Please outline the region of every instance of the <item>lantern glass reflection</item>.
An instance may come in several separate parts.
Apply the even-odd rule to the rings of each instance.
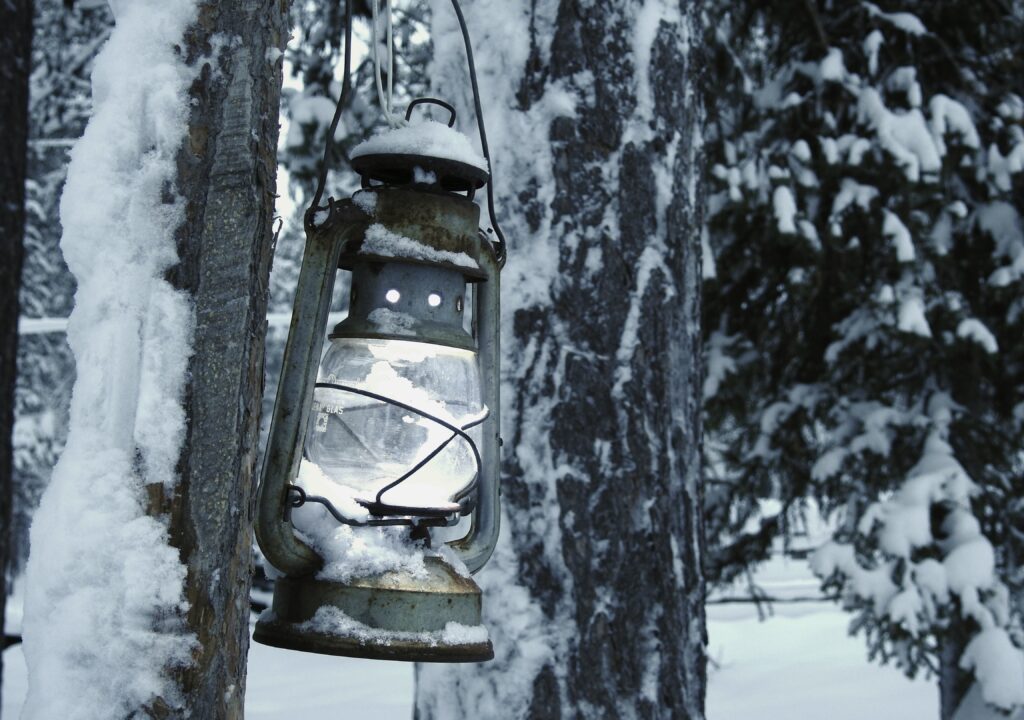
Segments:
[[[358,498],[373,501],[379,492],[436,451],[443,448],[408,479],[385,492],[379,500],[392,506],[453,509],[453,501],[475,482],[478,469],[470,443],[436,421],[389,402],[321,384],[346,386],[388,398],[461,428],[480,418],[484,411],[475,352],[423,342],[357,338],[334,338],[321,363],[304,449],[305,459],[317,465],[326,476]],[[479,444],[479,424],[465,432]]]

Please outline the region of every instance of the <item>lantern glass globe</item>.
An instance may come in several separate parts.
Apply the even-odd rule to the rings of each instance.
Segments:
[[[373,501],[381,489],[399,478],[443,444],[443,449],[405,481],[384,493],[380,500],[389,505],[417,508],[447,508],[476,479],[477,467],[470,442],[435,421],[391,403],[336,388],[317,386],[304,446],[304,458],[318,466],[323,475],[353,497]],[[481,382],[475,352],[418,341],[353,338],[332,339],[319,368],[318,383],[351,387],[395,400],[460,428],[482,415]],[[466,431],[478,446],[480,442],[479,425]]]

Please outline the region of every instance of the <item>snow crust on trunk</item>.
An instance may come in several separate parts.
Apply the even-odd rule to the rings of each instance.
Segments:
[[[166,524],[146,514],[147,486],[173,489],[186,424],[182,401],[193,326],[191,301],[163,278],[177,260],[175,232],[183,219],[183,203],[175,195],[176,156],[187,132],[188,90],[192,75],[175,50],[196,13],[195,0],[111,1],[117,24],[96,62],[93,77],[94,115],[73,151],[61,205],[62,251],[79,285],[67,332],[76,360],[77,376],[72,396],[68,442],[43,497],[31,531],[31,555],[27,566],[24,634],[30,686],[23,716],[26,720],[98,720],[131,715],[160,696],[173,707],[178,700],[167,670],[189,662],[194,639],[183,630],[185,568],[168,542]]]
[[[490,172],[495,180],[496,200],[504,232],[510,243],[508,262],[502,273],[502,287],[516,287],[516,293],[502,293],[502,348],[516,347],[509,320],[516,309],[550,301],[550,289],[559,265],[557,244],[529,231],[522,219],[501,213],[509,198],[522,184],[522,178],[538,177],[536,191],[549,209],[554,187],[548,129],[552,116],[573,111],[562,93],[551,92],[542,103],[526,112],[511,112],[530,52],[530,3],[523,0],[477,0],[462,5],[471,32],[492,161]],[[566,638],[552,630],[537,599],[517,579],[517,557],[507,529],[512,526],[503,503],[500,540],[488,564],[475,578],[483,591],[484,623],[490,631],[496,662],[506,669],[501,683],[488,683],[485,675],[471,666],[418,665],[416,703],[430,709],[428,717],[438,720],[462,718],[467,711],[478,717],[524,717],[528,711],[532,687],[540,671],[564,650]],[[438,93],[461,109],[472,109],[463,41],[449,0],[432,0],[432,29],[435,52],[431,76],[442,79]],[[545,547],[552,562],[559,563],[561,539],[557,518],[557,501],[552,488],[539,488],[537,525],[545,528]],[[502,426],[505,437],[512,421],[508,398],[515,397],[512,385],[505,381],[502,386]],[[554,22],[555,2],[536,2],[536,23]],[[472,110],[460,112],[459,121],[478,147]],[[545,447],[546,428],[536,427],[536,437],[522,438],[520,446]],[[537,468],[526,469],[526,473],[547,472],[551,458],[536,457]]]
[[[570,716],[608,712],[627,717],[639,707],[661,707],[675,673],[671,654],[683,640],[668,637],[657,598],[637,604],[618,597],[587,543],[605,547],[607,541],[574,512],[565,494],[573,484],[589,484],[595,496],[625,472],[617,446],[635,442],[656,458],[667,443],[659,428],[644,425],[626,411],[644,378],[635,373],[652,309],[680,303],[668,257],[669,209],[678,194],[696,200],[696,185],[679,187],[675,169],[700,141],[656,127],[663,114],[664,83],[657,59],[669,45],[688,46],[693,27],[677,6],[662,0],[588,7],[579,12],[604,19],[608,50],[628,58],[616,72],[583,63],[576,73],[559,66],[557,43],[573,30],[596,31],[593,25],[569,20],[565,6],[552,0],[476,0],[463,6],[473,42],[487,128],[500,222],[509,241],[508,262],[502,273],[503,428],[507,469],[517,476],[506,488],[501,537],[493,558],[476,578],[484,591],[484,616],[495,647],[495,661],[478,667],[418,666],[416,711],[426,718]],[[614,300],[622,310],[608,326],[608,391],[625,440],[595,432],[593,466],[559,446],[554,418],[566,415],[567,397],[582,392],[567,369],[576,357],[591,353],[551,304],[562,303],[565,284],[594,284],[620,270],[619,262],[629,265],[629,277]],[[580,679],[579,665],[608,662],[586,656],[580,626],[598,625],[642,604],[634,638],[646,655],[624,683],[635,683],[636,692],[608,688],[601,707],[589,705],[600,693]],[[579,161],[578,180],[595,188],[594,198],[571,197],[564,184],[568,169],[558,166],[560,144],[620,96],[608,89],[610,82],[623,87],[622,125],[602,140],[616,148]],[[431,76],[442,80],[436,93],[462,108],[471,108],[462,40],[448,0],[433,0],[432,14],[435,63]],[[642,165],[648,207],[622,207],[630,193],[616,190],[637,180],[623,175]],[[650,505],[642,497],[632,505],[637,524],[649,522]],[[666,137],[653,168],[646,165],[647,144]],[[573,546],[594,569],[570,568]],[[628,227],[626,215],[644,216],[645,228]],[[628,245],[629,258],[607,257],[605,247],[617,251]],[[701,636],[694,617],[689,640]],[[550,68],[549,72],[527,74],[527,68]],[[566,265],[573,265],[574,278],[565,280]],[[661,537],[667,555],[671,540]]]

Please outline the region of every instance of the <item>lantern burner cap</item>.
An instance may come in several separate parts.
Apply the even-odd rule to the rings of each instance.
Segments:
[[[480,188],[490,179],[487,172],[470,164],[451,159],[402,153],[396,154],[382,154],[362,155],[352,160],[352,167],[363,179],[364,186],[369,186],[368,181],[374,181],[393,186],[404,186],[419,185],[436,186],[450,192],[469,192]]]
[[[351,153],[353,169],[362,176],[364,188],[374,181],[390,185],[414,185],[434,187],[453,192],[471,192],[481,187],[489,180],[488,162],[473,149],[468,137],[448,125],[430,120],[418,120],[404,126],[391,129],[376,135],[356,146]]]

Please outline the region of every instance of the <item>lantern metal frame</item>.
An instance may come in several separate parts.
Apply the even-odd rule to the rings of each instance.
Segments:
[[[258,495],[257,537],[269,561],[282,572],[302,574],[320,569],[314,552],[290,530],[290,513],[300,500],[324,504],[344,524],[428,524],[434,514],[410,515],[401,523],[360,521],[345,517],[325,500],[307,494],[295,485],[315,387],[331,386],[395,404],[442,424],[458,436],[479,423],[482,427],[480,448],[467,436],[479,464],[478,478],[456,500],[475,495],[474,503],[462,505],[472,524],[466,538],[449,544],[472,573],[478,571],[490,557],[498,536],[500,422],[497,410],[500,406],[500,282],[497,255],[491,243],[478,233],[473,234],[475,257],[481,269],[474,287],[473,334],[486,416],[460,428],[385,396],[377,396],[362,389],[316,382],[332,293],[338,269],[350,269],[368,225],[374,222],[424,238],[423,229],[433,227],[433,245],[445,250],[444,235],[435,231],[452,218],[443,208],[455,201],[479,209],[473,202],[444,193],[381,186],[374,190],[380,198],[399,193],[396,204],[408,208],[410,197],[417,197],[419,211],[435,214],[431,220],[421,216],[405,227],[378,216],[372,218],[351,200],[330,203],[330,215],[320,226],[307,225],[308,240],[300,273]],[[422,338],[361,328],[345,336],[430,342]],[[421,260],[365,255],[366,260],[431,265]],[[410,478],[426,462],[421,462],[399,480]],[[376,494],[378,504],[384,491],[398,483],[394,482]]]
[[[499,360],[500,272],[506,257],[506,242],[496,219],[490,157],[469,33],[458,0],[451,0],[464,40],[481,148],[487,169],[436,156],[386,153],[351,160],[362,179],[363,192],[377,195],[371,218],[365,202],[327,200],[327,208],[321,206],[334,136],[351,87],[352,2],[346,0],[343,85],[328,132],[314,197],[305,217],[307,242],[297,284],[293,312],[257,497],[256,537],[268,562],[284,576],[276,579],[272,609],[258,620],[253,637],[256,642],[309,652],[393,660],[448,662],[484,661],[493,658],[491,641],[466,638],[440,642],[427,635],[444,631],[452,622],[471,627],[481,625],[481,591],[473,580],[437,554],[425,557],[425,575],[396,571],[340,582],[317,578],[324,559],[294,531],[290,512],[307,503],[320,503],[340,523],[351,525],[409,525],[411,538],[430,541],[429,527],[452,526],[468,515],[470,528],[464,537],[445,543],[472,575],[482,568],[493,552],[499,534],[500,490]],[[319,383],[319,387],[361,394],[376,401],[394,404],[448,428],[453,434],[434,454],[458,436],[469,443],[479,472],[444,508],[411,508],[383,503],[384,492],[410,479],[435,455],[431,454],[364,503],[369,520],[346,517],[326,498],[308,494],[296,482],[311,411],[332,293],[339,268],[352,271],[354,280],[370,263],[379,268],[430,266],[432,273],[461,271],[465,283],[473,283],[472,337],[426,321],[421,337],[388,335],[352,303],[350,317],[335,327],[332,337],[415,340],[475,350],[485,412],[460,427],[388,397],[340,383]],[[374,257],[360,251],[366,230],[373,223],[382,223],[387,229],[442,252],[464,252],[476,261],[476,271],[411,256]],[[322,608],[341,610],[346,618],[383,633],[385,639],[363,632],[331,633],[312,622]],[[480,208],[473,200],[475,191],[485,186],[490,229],[479,230]],[[455,108],[435,98],[420,98],[408,105],[406,120],[415,106],[429,102],[450,110],[449,128],[455,124]],[[479,447],[465,431],[480,425]]]
[[[494,550],[499,531],[499,493],[500,405],[499,360],[500,267],[496,249],[478,229],[480,207],[466,197],[443,189],[440,182],[435,186],[375,185],[359,192],[376,195],[374,216],[369,216],[356,201],[330,202],[328,217],[320,225],[307,224],[307,246],[303,259],[259,489],[256,533],[261,549],[271,565],[286,576],[275,583],[273,618],[261,619],[253,638],[259,642],[302,650],[378,658],[430,661],[480,661],[494,656],[489,642],[430,646],[400,637],[402,633],[441,631],[448,622],[480,625],[480,588],[438,557],[427,557],[428,580],[392,574],[341,584],[315,578],[323,563],[318,553],[296,534],[289,518],[293,509],[307,502],[321,503],[340,522],[352,525],[404,524],[422,532],[425,527],[455,525],[461,516],[469,516],[469,530],[463,538],[447,543],[471,574],[482,568]],[[378,492],[368,520],[351,519],[335,509],[328,499],[307,494],[295,484],[317,385],[364,394],[426,416],[421,410],[352,386],[316,382],[336,272],[396,264],[453,271],[452,266],[411,257],[382,257],[359,252],[368,226],[374,223],[440,251],[467,251],[479,267],[479,272],[458,268],[473,285],[472,337],[486,413],[461,428],[434,417],[430,418],[470,441],[479,469],[475,482],[458,494],[458,512],[390,506],[380,501],[385,489]],[[324,605],[338,608],[359,622],[397,634],[398,642],[379,643],[320,635],[301,628]],[[429,328],[424,336],[396,335],[356,319],[340,323],[331,336],[430,342]],[[479,448],[465,432],[476,424],[481,427]],[[423,461],[397,480],[412,481]],[[370,161],[361,165],[371,181],[375,173]],[[436,158],[417,158],[418,166],[430,166]]]

